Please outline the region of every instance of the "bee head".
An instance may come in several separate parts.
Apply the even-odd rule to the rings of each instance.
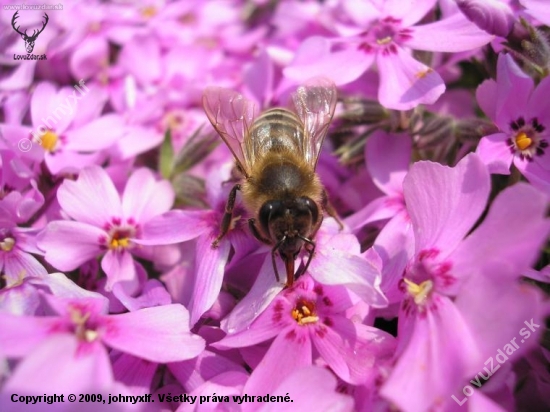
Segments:
[[[280,250],[281,254],[285,254],[286,249],[290,252],[294,254],[298,252],[303,242],[300,237],[308,238],[311,233],[312,229],[319,217],[319,209],[316,203],[310,197],[300,197],[290,200],[272,200],[264,203],[259,212],[259,222],[265,234],[269,235],[269,238],[276,243],[285,238],[284,245],[281,245]]]

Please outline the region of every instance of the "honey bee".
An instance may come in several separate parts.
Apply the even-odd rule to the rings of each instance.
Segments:
[[[322,222],[325,211],[342,226],[315,171],[322,144],[333,116],[337,99],[337,91],[333,82],[324,78],[316,78],[298,88],[292,95],[292,110],[281,108],[270,109],[257,116],[255,104],[237,92],[217,87],[209,87],[204,91],[202,102],[206,115],[235,158],[237,168],[242,176],[241,181],[233,187],[229,194],[219,234],[212,244],[215,248],[230,228],[237,191],[241,190],[244,206],[253,217],[248,219],[249,229],[256,239],[271,246],[272,261],[277,281],[280,281],[275,258],[278,253],[286,266],[286,287],[292,286],[295,276],[295,260],[303,247],[309,253],[307,262],[296,278],[307,270],[315,250],[314,237]]]

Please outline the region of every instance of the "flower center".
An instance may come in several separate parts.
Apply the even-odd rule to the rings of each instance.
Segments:
[[[435,248],[421,250],[406,267],[403,280],[406,292],[412,297],[416,305],[423,306],[432,294],[432,291],[445,292],[445,290],[456,282],[456,278],[451,274],[452,263],[445,260],[441,260],[439,250]]]
[[[431,280],[427,280],[417,284],[407,279],[403,279],[407,287],[407,292],[413,297],[414,301],[417,305],[423,305],[428,297],[430,293],[433,289],[434,284]]]
[[[123,249],[127,248],[131,246],[130,237],[130,230],[118,229],[112,233],[109,244],[109,249]]]
[[[520,117],[511,123],[510,126],[512,130],[512,136],[507,142],[513,155],[517,154],[521,160],[531,161],[536,156],[540,156],[544,154],[548,144],[547,140],[542,138],[541,135],[545,130],[545,126],[539,123],[536,117],[527,123],[523,117]]]
[[[141,10],[141,14],[143,17],[148,19],[154,17],[158,12],[157,8],[154,6],[150,5],[145,7]]]
[[[410,39],[412,33],[410,29],[401,27],[401,20],[390,17],[389,17],[377,22],[361,35],[362,40],[358,48],[366,52],[376,51],[380,51],[384,54],[396,53],[397,51],[396,46]]]
[[[54,132],[50,130],[47,130],[40,138],[40,143],[42,147],[46,150],[50,152],[52,152],[55,150],[57,143],[59,139],[58,135]]]
[[[82,341],[91,342],[98,338],[98,332],[88,327],[87,323],[90,317],[90,313],[88,312],[84,313],[80,308],[74,306],[69,308],[70,318],[75,327],[74,332],[78,339]]]
[[[291,311],[292,316],[296,322],[300,325],[304,325],[312,323],[316,323],[319,319],[315,312],[315,305],[313,302],[300,298],[297,302],[295,308]]]
[[[108,236],[100,236],[99,241],[101,248],[119,251],[126,249],[130,249],[136,245],[130,239],[136,238],[138,233],[138,226],[133,218],[129,218],[123,223],[122,219],[118,217],[112,217],[110,222],[107,222],[102,228],[107,232]]]
[[[5,252],[8,252],[12,250],[15,244],[15,239],[11,237],[7,237],[0,241],[0,249]]]
[[[528,137],[526,133],[522,131],[517,134],[515,138],[515,143],[517,148],[522,151],[530,147],[533,141],[532,139]]]

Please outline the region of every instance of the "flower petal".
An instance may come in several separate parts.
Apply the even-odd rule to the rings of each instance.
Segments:
[[[125,250],[121,251],[113,250],[109,250],[102,259],[101,263],[101,267],[107,276],[107,282],[105,285],[105,291],[111,291],[116,282],[127,281],[133,282],[137,280],[135,263],[131,254]]]
[[[189,306],[191,314],[191,325],[194,325],[200,318],[215,302],[221,290],[224,274],[225,267],[229,254],[230,246],[230,242],[221,242],[216,249],[211,246],[215,236],[211,233],[207,233],[200,236],[197,242],[197,256],[195,270],[195,280],[192,297]]]
[[[219,341],[212,344],[212,346],[219,349],[223,349],[247,347],[269,340],[281,332],[281,325],[273,320],[274,315],[273,306],[278,301],[274,301],[269,308],[264,311],[245,329],[229,334]],[[282,300],[282,304],[285,305],[286,301]]]
[[[2,326],[0,333],[0,353],[4,356],[11,358],[19,358],[27,356],[52,335],[52,330],[54,330],[59,323],[59,319],[52,317],[19,316],[7,313],[0,312],[0,319]]]
[[[378,94],[379,101],[384,106],[391,109],[402,110],[408,110],[413,108],[422,103],[427,104],[431,104],[435,102],[445,90],[445,85],[439,74],[432,69],[420,62],[416,60],[407,52],[398,46],[396,46],[396,53],[382,54],[379,53],[376,60],[380,76],[380,84]]]
[[[156,217],[143,224],[140,237],[131,241],[143,245],[163,245],[177,243],[187,241],[196,238],[211,228],[210,217],[211,211],[172,210]]]
[[[515,20],[514,13],[510,5],[504,2],[497,0],[457,0],[456,2],[461,11],[466,17],[480,28],[488,33],[503,37],[506,37],[512,29]]]
[[[483,137],[480,141],[476,150],[476,153],[485,165],[486,165],[490,174],[501,174],[506,175],[510,174],[510,168],[514,156],[510,150],[510,148],[506,142],[507,136],[503,133],[498,133]]]
[[[298,369],[293,367],[292,373],[273,391],[269,395],[280,396],[290,396],[291,403],[285,403],[285,411],[290,412],[301,412],[306,410],[317,411],[324,411],[341,412],[354,410],[354,400],[349,396],[339,392],[337,381],[334,376],[324,368],[313,366]],[[263,412],[275,412],[280,411],[280,404],[274,403],[265,403],[257,410]],[[300,388],[299,392],[295,388]]]
[[[57,195],[59,203],[65,212],[74,219],[98,227],[103,227],[106,223],[110,222],[112,217],[121,217],[121,208],[119,195],[113,183],[105,171],[98,166],[91,166],[81,171],[76,181],[64,180],[58,191]]]
[[[387,300],[379,288],[380,276],[379,268],[372,264],[360,255],[354,255],[339,247],[337,242],[340,242],[350,235],[336,235],[331,240],[319,235],[315,256],[311,261],[308,271],[314,279],[320,283],[328,285],[344,285],[366,302],[375,307],[385,307],[387,304]],[[354,241],[342,242],[350,250],[358,240],[353,236]]]
[[[519,159],[514,159],[514,164],[529,181],[532,185],[544,193],[550,198],[550,170],[548,165],[550,162],[550,152],[546,151],[541,157],[537,156],[534,161],[522,161]]]
[[[544,325],[544,315],[548,304],[544,304],[542,294],[532,286],[518,281],[519,273],[512,265],[493,259],[475,267],[472,274],[462,286],[463,293],[459,293],[455,300],[456,306],[472,332],[483,359],[495,356],[498,350],[503,348],[507,343],[511,342],[519,347],[506,354],[511,358],[515,358],[537,345],[538,337],[543,332],[540,326]],[[521,329],[532,324],[530,329],[524,329],[529,333],[520,333]],[[479,370],[484,369],[479,365]]]
[[[68,221],[53,221],[48,224],[46,228],[38,237],[38,246],[45,251],[45,260],[58,269],[64,271],[74,270],[82,264],[96,257],[101,253],[100,244],[100,239],[108,237],[106,232],[96,227],[84,223]]]
[[[104,62],[109,60],[109,44],[106,37],[99,35],[89,35],[75,48],[70,57],[70,67],[73,74],[76,78],[88,78],[93,77],[101,71],[104,70]]]
[[[414,236],[410,219],[405,211],[398,214],[386,224],[377,237],[372,248],[378,253],[382,261],[382,268],[380,288],[390,303],[397,303],[402,299],[403,293],[399,289],[399,283],[403,277],[403,273],[407,264],[414,254]]]
[[[298,338],[295,330],[297,326],[292,326],[283,330],[272,343],[269,349],[260,363],[254,370],[245,386],[243,393],[251,395],[264,395],[271,392],[281,384],[288,375],[288,371],[298,369],[303,366],[310,366],[312,363],[312,348],[310,339],[302,337]]]
[[[43,277],[47,275],[46,269],[31,255],[20,250],[16,249],[8,253],[3,253],[4,257],[3,261],[4,266],[2,270],[7,281],[10,279],[17,279],[22,273],[25,276],[30,276]]]
[[[496,120],[497,105],[497,101],[495,98],[498,88],[497,83],[493,80],[486,80],[478,86],[476,90],[476,100],[480,107],[487,116],[492,120]]]
[[[147,308],[119,315],[112,315],[105,318],[106,327],[103,332],[102,339],[106,344],[121,351],[153,362],[162,363],[180,361],[195,357],[205,348],[204,340],[198,336],[189,332],[189,317],[188,312],[182,305],[176,304]]]
[[[437,0],[419,0],[404,2],[400,0],[386,0],[378,3],[384,17],[389,16],[395,19],[399,19],[403,27],[408,27],[420,21],[436,4]],[[376,4],[377,2],[372,2]]]
[[[525,7],[525,12],[540,21],[547,25],[550,25],[550,11],[548,8],[548,3],[544,0],[522,0],[518,1]]]
[[[3,393],[17,393],[23,395],[64,394],[66,399],[69,394],[94,393],[101,392],[109,388],[113,381],[113,377],[109,358],[104,347],[100,342],[86,343],[79,342],[74,336],[66,334],[58,334],[49,338],[20,363],[3,387]],[[52,369],[57,372],[52,374]],[[83,375],[87,379],[82,379]]]
[[[307,39],[301,44],[297,52],[294,60],[290,65],[283,69],[283,73],[285,77],[295,82],[301,83],[316,76],[328,76],[337,85],[341,85],[349,83],[355,80],[369,68],[373,62],[373,56],[353,49],[330,52],[330,41],[322,37],[315,36]]]
[[[417,50],[423,50],[437,52],[461,52],[476,49],[489,43],[495,37],[479,28],[460,13],[456,13],[451,16],[435,22],[417,26],[411,28],[412,32],[411,39],[406,42],[407,46]]]
[[[412,141],[411,137],[405,134],[392,134],[379,130],[373,133],[369,138],[365,147],[365,158],[368,170],[378,188],[383,192],[389,195],[402,195],[402,188],[403,180],[408,171],[412,153]]]
[[[500,53],[497,63],[497,94],[495,98],[497,105],[495,122],[501,130],[508,131],[510,126],[510,121],[515,121],[518,117],[526,115],[526,110],[529,103],[529,97],[533,91],[534,87],[534,83],[532,79],[522,71],[520,67],[516,64],[511,55]]]
[[[126,219],[131,217],[137,222],[148,222],[151,218],[169,211],[174,201],[175,196],[172,188],[169,182],[164,180],[158,182],[149,168],[140,168],[132,173],[126,184],[122,198],[122,206],[124,215]]]
[[[413,334],[404,351],[399,358],[389,378],[381,389],[381,395],[392,402],[403,412],[426,411],[434,407],[437,401],[449,399],[460,387],[462,382],[476,373],[483,365],[484,360],[477,349],[476,342],[460,313],[451,301],[445,297],[439,295],[434,297],[437,301],[437,308],[433,310],[427,310],[424,316],[416,317]]]
[[[502,257],[511,268],[513,273],[520,273],[532,265],[539,253],[541,247],[550,234],[550,220],[545,219],[545,215],[548,201],[545,195],[533,187],[525,183],[519,183],[502,191],[493,202],[487,215],[478,228],[462,242],[451,256],[454,267],[453,272],[467,274],[480,265],[487,261],[488,257]]]
[[[230,334],[243,330],[253,322],[268,306],[279,293],[283,289],[284,285],[276,280],[273,271],[273,267],[270,254],[266,254],[263,264],[251,289],[247,295],[242,298],[231,312],[228,317],[221,322],[221,328]],[[276,262],[279,273],[285,273],[283,264],[280,258]]]
[[[109,147],[116,143],[123,134],[125,130],[125,126],[122,118],[118,115],[112,114],[108,114],[87,123],[78,129],[70,130],[66,132],[67,141],[66,150],[89,152],[101,150]]]
[[[118,137],[116,146],[118,155],[124,160],[129,159],[135,156],[159,145],[163,139],[163,134],[154,129],[140,126],[126,126],[126,130],[124,135]]]
[[[441,251],[451,252],[465,236],[475,223],[485,208],[490,189],[490,181],[487,169],[476,155],[470,154],[465,157],[453,168],[426,161],[417,162],[412,167],[403,184],[407,207],[414,229],[416,242],[415,247],[417,252],[421,250],[435,247]]]
[[[50,82],[40,82],[35,89],[31,99],[31,115],[33,126],[45,126],[46,118],[52,114],[55,107],[56,88],[54,84]]]
[[[346,318],[334,316],[330,318],[334,323],[334,328],[322,326],[317,327],[315,332],[312,332],[312,340],[321,357],[342,380],[352,384],[359,384],[369,380],[370,375],[375,375],[375,364],[379,357],[377,352],[384,352],[377,348],[382,345],[388,346],[387,353],[391,355],[395,345],[393,337],[382,332],[375,334],[376,329],[372,328],[370,339],[366,340],[358,330],[366,325],[355,324]],[[386,342],[382,343],[385,338]]]

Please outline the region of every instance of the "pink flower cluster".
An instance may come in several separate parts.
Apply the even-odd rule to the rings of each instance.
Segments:
[[[6,0],[0,11],[0,104],[0,410],[227,411],[476,411],[550,410],[550,346],[548,340],[550,269],[548,205],[550,198],[550,39],[544,34],[550,24],[550,9],[540,0],[349,0],[81,1],[58,3],[47,0],[39,10]],[[250,233],[246,220],[254,215],[237,196],[229,232],[215,247],[230,190],[238,175],[231,153],[211,127],[201,105],[203,89],[213,85],[235,90],[263,109],[286,105],[291,92],[316,75],[332,80],[340,93],[336,112],[316,169],[344,224],[343,230],[327,215],[315,236],[315,250],[308,268],[289,288],[275,278],[274,263],[285,274],[284,263]],[[36,37],[32,57],[20,32],[36,30],[45,27]]]

